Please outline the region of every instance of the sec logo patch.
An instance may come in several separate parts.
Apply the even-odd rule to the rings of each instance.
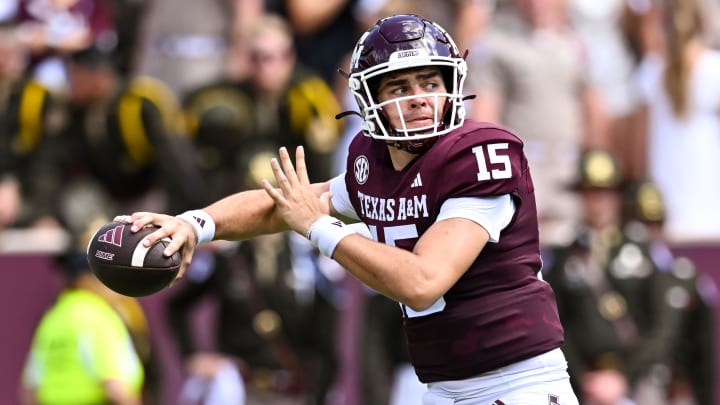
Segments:
[[[366,183],[368,179],[369,175],[369,162],[366,156],[362,155],[356,158],[354,162],[354,173],[357,183],[361,185]]]

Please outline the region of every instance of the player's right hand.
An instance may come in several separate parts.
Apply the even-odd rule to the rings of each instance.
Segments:
[[[160,228],[149,235],[142,243],[146,246],[150,246],[157,241],[167,237],[171,241],[163,252],[165,256],[170,256],[179,250],[182,257],[182,262],[180,270],[176,279],[182,278],[183,275],[190,263],[195,249],[197,245],[198,238],[192,225],[186,221],[177,217],[168,215],[149,212],[136,212],[129,216],[125,215],[116,217],[115,220],[125,222],[132,225],[130,231],[135,232],[150,224],[158,226]]]

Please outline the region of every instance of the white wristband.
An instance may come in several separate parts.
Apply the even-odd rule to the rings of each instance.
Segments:
[[[341,240],[345,237],[356,233],[353,229],[340,220],[331,216],[325,215],[314,222],[308,231],[306,236],[317,249],[324,255],[332,258],[335,249]]]
[[[211,241],[213,240],[215,232],[215,223],[208,213],[202,210],[191,210],[178,215],[176,217],[184,220],[192,225],[198,239],[198,244]]]

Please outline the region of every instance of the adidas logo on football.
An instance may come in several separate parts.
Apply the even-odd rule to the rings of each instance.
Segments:
[[[206,222],[205,220],[196,216],[193,216],[193,218],[197,221],[201,228],[204,228],[204,226]]]
[[[98,237],[98,241],[115,245],[121,248],[122,244],[122,234],[124,230],[125,225],[119,225],[114,228],[109,230],[103,234]]]
[[[413,188],[415,188],[422,187],[423,183],[419,172],[417,174],[413,182],[410,187]]]

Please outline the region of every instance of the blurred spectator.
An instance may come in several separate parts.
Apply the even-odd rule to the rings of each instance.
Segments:
[[[11,103],[10,99],[12,94],[16,90],[18,83],[23,77],[26,65],[25,60],[26,55],[23,48],[14,37],[12,30],[5,28],[0,28],[0,120],[4,131],[8,118],[7,109]],[[0,168],[0,172],[5,172],[9,164],[9,160],[3,159]],[[3,143],[0,149],[1,156],[8,152],[9,145]]]
[[[361,0],[266,0],[266,8],[268,12],[282,15],[291,23],[298,61],[314,71],[326,82],[331,85],[341,79],[337,72],[345,55],[351,52],[360,32],[355,12],[355,8]]]
[[[371,405],[390,404],[388,405],[417,404],[422,403],[422,396],[427,390],[426,385],[420,382],[411,364],[405,341],[401,308],[397,302],[377,293],[370,293],[364,304],[365,308],[362,326],[362,336],[359,359],[361,370],[361,385],[364,404]]]
[[[124,77],[137,73],[137,66],[141,42],[142,26],[143,17],[149,12],[151,6],[152,0],[108,0],[111,5],[117,39],[117,44],[113,51],[114,63],[119,73]]]
[[[582,198],[584,210],[584,226],[572,244],[557,250],[546,258],[547,269],[543,274],[555,291],[561,320],[565,329],[565,339],[563,350],[568,360],[568,369],[581,403],[604,405],[631,404],[630,399],[641,405],[661,405],[666,403],[673,357],[680,338],[687,304],[688,291],[669,270],[656,266],[651,257],[646,239],[639,238],[631,229],[622,227],[621,210],[620,169],[614,156],[602,150],[591,150],[582,155],[579,168],[580,178],[575,188]]]
[[[648,9],[639,19],[645,34],[642,43],[643,58],[637,72],[637,82],[647,110],[647,142],[638,152],[638,160],[647,161],[647,176],[660,188],[667,206],[666,236],[672,241],[681,242],[704,240],[720,241],[720,212],[698,209],[698,202],[720,201],[720,184],[714,176],[720,171],[720,81],[720,52],[708,47],[703,38],[703,15],[697,0],[666,0],[656,8]]]
[[[632,78],[632,90],[637,100],[637,104],[629,120],[627,134],[615,133],[622,138],[614,140],[622,145],[616,149],[625,170],[625,176],[627,180],[632,182],[647,178],[647,157],[645,152],[647,148],[647,128],[646,109],[636,82],[636,77],[637,68],[641,61],[646,48],[651,47],[656,49],[660,46],[656,43],[661,35],[654,31],[660,28],[643,22],[651,13],[655,13],[657,8],[652,6],[653,2],[648,0],[625,1],[618,23],[627,49],[632,57],[633,67]]]
[[[175,94],[179,96],[207,82],[218,80],[225,75],[229,59],[233,62],[232,67],[240,78],[246,74],[246,52],[242,46],[247,28],[263,10],[263,0],[212,0],[208,1],[186,0],[150,0],[143,21],[142,35],[137,64],[137,73],[161,79]],[[236,39],[240,47],[229,48],[228,38]]]
[[[0,151],[10,159],[2,162],[5,178],[19,183],[22,205],[11,224],[15,227],[51,228],[55,234],[64,230],[74,233],[86,229],[88,218],[114,216],[119,211],[155,207],[176,211],[185,209],[187,204],[196,204],[202,179],[198,175],[196,154],[188,140],[178,135],[179,106],[173,95],[159,81],[143,77],[125,81],[117,74],[109,54],[96,48],[89,48],[67,55],[70,88],[66,94],[53,93],[32,79],[22,78],[10,94],[2,118],[0,133]]]
[[[647,246],[649,256],[657,268],[674,276],[681,287],[673,291],[673,299],[678,301],[687,300],[678,345],[673,351],[673,359],[671,379],[668,395],[671,404],[715,405],[715,399],[717,375],[715,360],[715,335],[714,314],[718,301],[718,288],[712,277],[698,269],[689,258],[675,256],[664,235],[665,207],[663,196],[658,188],[650,181],[640,180],[626,186],[623,196],[623,222],[626,233]]]
[[[417,13],[434,21],[443,27],[448,27],[450,31],[456,33],[453,37],[459,49],[463,52],[467,49],[470,49],[477,41],[481,39],[489,23],[489,18],[493,11],[497,0],[452,0],[439,2],[432,0],[411,0],[412,8],[416,9]]]
[[[268,150],[284,145],[290,148],[302,144],[307,152],[311,179],[330,176],[332,169],[332,155],[339,139],[342,126],[334,117],[341,109],[328,83],[296,60],[291,29],[285,20],[275,15],[265,15],[255,21],[248,33],[248,44],[251,56],[252,69],[249,77],[241,81],[229,79],[206,84],[188,93],[184,103],[190,132],[201,154],[203,167],[215,176],[204,176],[212,182],[208,202],[215,198],[237,191],[246,184],[254,166],[249,157],[257,152],[258,148]]]
[[[15,225],[20,215],[21,207],[21,190],[18,170],[19,166],[18,159],[25,153],[21,150],[21,146],[19,131],[13,131],[12,118],[10,107],[20,84],[25,66],[23,50],[14,38],[11,30],[0,27],[0,229]]]
[[[119,211],[131,211],[138,207],[159,207],[174,212],[185,208],[185,204],[193,202],[202,181],[197,172],[195,155],[187,139],[179,136],[177,127],[180,109],[171,92],[159,81],[143,77],[126,82],[117,74],[109,54],[95,47],[73,53],[69,58],[70,89],[67,96],[48,102],[39,97],[28,98],[20,107],[29,109],[39,121],[34,123],[38,145],[32,153],[30,167],[25,173],[27,204],[32,207],[30,224],[41,218],[52,218],[71,232],[76,232],[83,226],[88,216],[112,217]],[[51,103],[50,113],[42,113],[46,103]]]
[[[337,292],[334,277],[343,275],[335,263],[319,258],[305,239],[293,233],[247,240],[238,245],[211,244],[197,251],[185,284],[180,284],[168,307],[168,315],[189,373],[184,399],[192,398],[197,386],[207,389],[206,404],[224,389],[229,389],[233,398],[217,399],[223,403],[237,403],[239,397],[245,397],[248,404],[325,404],[338,364],[335,344]],[[267,162],[281,145],[304,145],[307,155],[312,178],[330,177],[332,156],[341,128],[334,115],[341,111],[332,91],[323,79],[296,61],[292,30],[286,20],[276,15],[262,15],[248,29],[243,45],[248,47],[251,65],[250,76],[241,81],[231,77],[199,87],[188,94],[184,104],[190,133],[200,154],[203,176],[207,181],[206,203],[231,193],[258,186],[263,178],[272,178]],[[203,296],[219,302],[217,341],[211,352],[204,352],[194,343],[188,315]]]
[[[111,50],[117,45],[117,40],[111,8],[106,0],[26,0],[19,3],[20,7],[17,17],[17,33],[22,43],[31,53],[29,68],[36,79],[45,86],[58,93],[66,89],[66,72],[61,56],[89,47],[97,47],[105,51]]]
[[[633,149],[627,147],[628,142],[633,142],[642,129],[637,127],[637,120],[633,119],[640,104],[640,98],[633,82],[633,74],[638,62],[626,38],[623,26],[625,14],[632,3],[634,7],[650,0],[607,0],[600,2],[592,0],[569,0],[569,19],[582,42],[591,82],[603,99],[609,122],[608,126],[609,146],[622,162],[625,178],[636,179],[642,174],[638,163],[630,156],[626,156],[626,151]]]
[[[303,263],[290,233],[243,242],[237,249],[201,249],[188,270],[186,283],[177,285],[167,307],[169,320],[190,378],[183,395],[186,401],[194,397],[193,387],[201,386],[206,403],[238,403],[238,397],[244,394],[247,404],[325,404],[337,369],[335,338],[336,309],[333,300],[321,286],[330,282],[311,267],[313,262]],[[204,297],[214,300],[218,303],[217,329],[214,334],[215,342],[207,351],[195,344],[197,336],[192,330],[189,314]],[[230,396],[218,396],[220,392],[235,393]],[[217,396],[218,402],[212,402],[212,396]],[[232,375],[242,376],[242,381]],[[308,269],[311,279],[307,280]]]
[[[703,23],[704,28],[703,33],[705,39],[710,46],[716,49],[720,49],[720,3],[716,0],[698,0],[702,9]]]
[[[3,107],[0,113],[0,175],[2,179],[3,204],[1,209],[3,227],[25,227],[48,214],[44,209],[48,203],[38,204],[26,197],[33,194],[36,187],[45,187],[41,180],[35,177],[32,169],[37,163],[37,154],[44,137],[56,129],[55,120],[51,119],[53,107],[56,99],[53,93],[35,79],[23,74],[23,63],[3,63],[4,75],[1,79],[3,93],[1,101]],[[6,43],[8,47],[3,49],[3,62],[20,61],[23,55],[22,48]]]
[[[503,124],[516,132],[524,142],[526,154],[533,169],[540,224],[540,239],[542,245],[559,245],[569,242],[580,218],[580,207],[578,198],[566,188],[575,175],[574,168],[581,150],[593,146],[607,146],[607,128],[603,102],[589,80],[587,66],[579,38],[567,23],[567,11],[563,0],[514,0],[498,3],[493,15],[491,28],[481,40],[483,52],[470,53],[472,59],[469,86],[479,96],[471,104],[473,118]]]
[[[82,404],[92,404],[109,403],[121,405],[140,405],[144,374],[141,361],[136,351],[126,325],[111,304],[116,294],[104,286],[89,270],[84,247],[74,247],[58,263],[65,276],[67,284],[53,305],[43,316],[35,332],[31,348],[23,373],[21,395],[21,403],[25,405]]]
[[[0,24],[4,25],[8,23],[12,22],[16,19],[19,7],[20,0],[4,0],[0,5]]]
[[[21,203],[22,199],[21,194],[20,185],[16,178],[8,175],[1,178],[0,181],[0,231],[15,224],[21,208]]]
[[[268,0],[232,0],[234,5],[233,10],[233,18],[227,60],[228,65],[225,70],[227,77],[240,80],[248,76],[252,68],[250,57],[250,48],[248,42],[248,37],[256,20],[264,14],[268,12]]]
[[[127,328],[134,346],[143,368],[144,372],[144,383],[141,392],[141,403],[144,405],[163,405],[161,393],[162,388],[161,383],[162,371],[159,367],[158,355],[153,347],[153,343],[151,339],[151,325],[149,325],[144,309],[138,299],[118,294],[111,295],[109,302],[121,318]],[[99,224],[95,229],[103,224]]]

